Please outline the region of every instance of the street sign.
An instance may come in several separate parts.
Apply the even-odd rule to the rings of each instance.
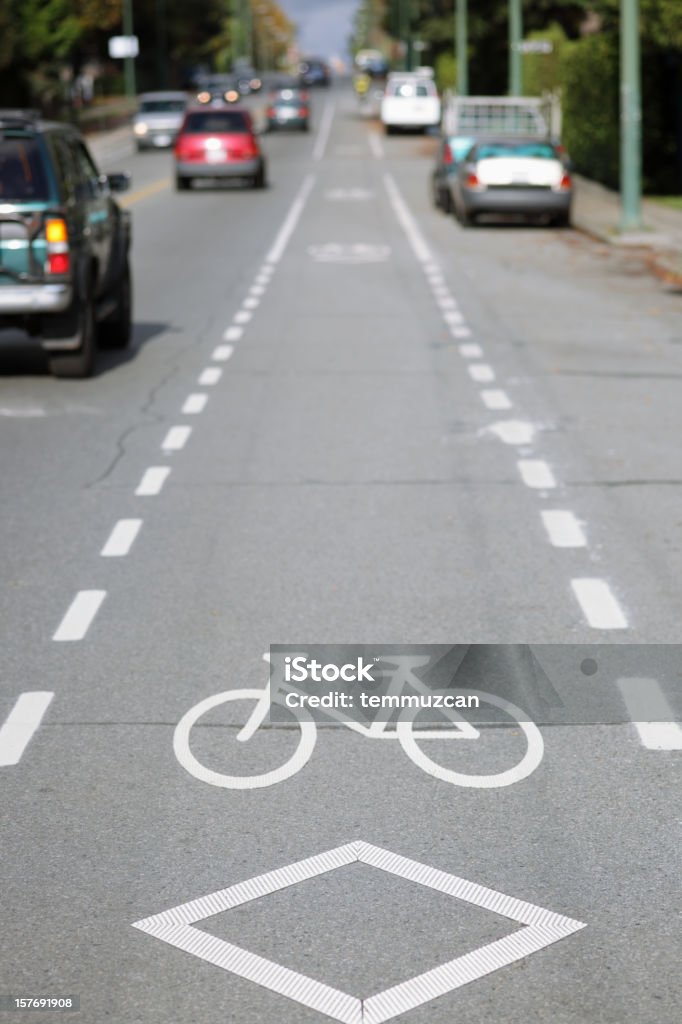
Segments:
[[[548,54],[552,52],[554,48],[552,42],[548,40],[525,40],[516,45],[519,52],[529,54],[533,53],[542,54]]]
[[[120,36],[110,37],[108,44],[108,52],[110,57],[114,59],[136,58],[139,53],[139,41],[137,36],[130,36]]]

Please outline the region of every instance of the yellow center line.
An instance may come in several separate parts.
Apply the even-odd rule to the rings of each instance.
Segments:
[[[121,197],[118,201],[120,206],[127,208],[149,197],[169,188],[171,184],[171,179],[166,177]]]

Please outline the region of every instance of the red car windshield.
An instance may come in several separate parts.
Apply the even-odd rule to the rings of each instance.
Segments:
[[[251,130],[250,125],[245,115],[241,111],[210,111],[193,113],[188,115],[182,130],[183,134],[249,134]]]

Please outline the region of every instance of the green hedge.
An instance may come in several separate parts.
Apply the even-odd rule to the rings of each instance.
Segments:
[[[619,177],[619,49],[617,36],[605,33],[598,33],[566,45],[562,51],[561,72],[563,122],[563,141],[578,171],[610,187],[617,188]]]

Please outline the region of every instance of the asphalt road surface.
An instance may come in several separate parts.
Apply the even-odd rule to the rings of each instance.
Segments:
[[[0,712],[3,908],[0,996],[80,996],[81,1024],[367,1022],[545,1024],[669,1024],[679,1013],[682,736],[678,649],[595,645],[674,645],[682,638],[680,467],[682,343],[679,297],[643,270],[640,255],[615,253],[574,231],[501,224],[465,230],[430,206],[428,183],[433,139],[383,135],[376,123],[359,117],[349,91],[316,94],[314,132],[265,136],[271,186],[264,193],[225,185],[174,193],[169,154],[104,150],[105,169],[132,172],[136,327],[130,352],[103,355],[89,382],[48,378],[40,350],[16,336],[0,338],[0,469],[3,487]],[[426,738],[417,751],[389,732],[379,741],[341,727],[320,727],[308,764],[296,762],[312,735],[295,722],[238,738],[268,677],[263,655],[272,643],[564,644],[555,677],[560,697],[578,702],[568,719],[534,716],[537,726],[482,729],[476,742]],[[216,778],[266,777],[263,786],[239,789],[202,778],[178,744],[176,727],[198,703],[231,690],[250,691],[210,708],[191,730],[191,755]],[[477,786],[471,776],[500,776],[527,756],[536,762],[503,785]],[[17,1020],[46,1021],[51,1012],[21,1010]],[[429,769],[446,763],[459,782]]]

